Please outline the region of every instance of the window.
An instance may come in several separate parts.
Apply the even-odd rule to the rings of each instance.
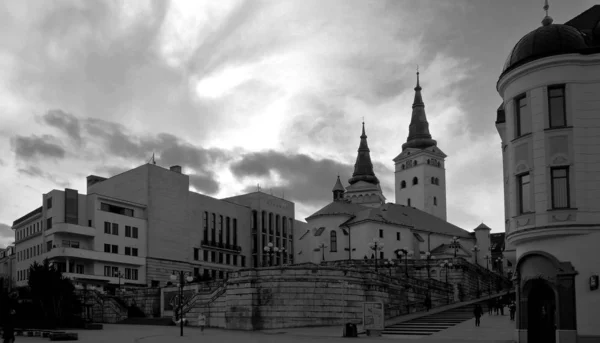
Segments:
[[[203,261],[207,261],[209,260],[208,256],[208,252],[207,250],[203,250]]]
[[[380,256],[379,257],[382,261],[384,258],[384,253],[385,252],[381,251],[379,252]]]
[[[112,275],[111,270],[112,270],[111,266],[104,266],[104,276],[109,277],[113,276]]]
[[[434,206],[437,206],[437,197],[434,196],[433,199]]]
[[[397,241],[400,241],[401,239],[401,233],[399,232],[397,232],[396,238],[397,236]]]
[[[118,254],[118,245],[112,245],[111,248],[111,252],[115,254]]]
[[[47,218],[46,222],[47,226],[47,230],[53,229],[52,228],[52,218]]]
[[[118,231],[119,231],[118,228],[118,224],[116,223],[112,223],[112,233],[113,235],[117,235],[119,234]]]
[[[106,253],[110,253],[110,248],[111,250],[110,244],[104,244],[104,252]]]
[[[433,177],[431,177],[431,183],[434,184],[435,184],[435,178]]]
[[[383,230],[381,229],[379,229],[379,238],[383,238]]]
[[[559,86],[554,86],[548,87],[548,97],[549,119],[550,128],[563,127],[567,125],[566,121],[565,96],[565,89],[563,84]]]
[[[237,255],[233,255],[233,265],[236,266],[237,266],[237,257],[238,257]]]
[[[109,222],[104,222],[104,233],[107,234],[111,234],[111,223]]]
[[[215,263],[216,261],[216,253],[215,251],[211,251],[211,261],[209,261]]]
[[[92,227],[92,220],[88,220],[88,226],[91,227]]]
[[[407,206],[409,206],[410,208],[411,204],[411,200],[409,197],[407,200]]]
[[[273,232],[273,213],[269,213],[269,224],[268,222],[269,234],[271,234],[272,236]]]
[[[552,196],[552,209],[565,208],[570,208],[569,183],[569,173],[568,167],[558,167],[551,169],[551,176],[552,182],[551,186]]]
[[[413,186],[414,185],[417,185],[418,183],[418,178],[416,177],[414,177],[412,181]]]
[[[287,237],[287,220],[288,220],[286,216],[283,216],[282,219],[282,233],[283,237]]]
[[[131,255],[131,248],[129,247],[125,247],[125,255]]]
[[[193,271],[193,275],[196,277],[198,277],[200,274],[199,269],[198,267],[194,267]]]
[[[133,209],[126,208],[105,203],[101,203],[101,210],[104,211],[118,214],[133,217],[134,213]]]
[[[214,213],[212,213],[212,217],[211,236],[211,241],[214,242],[215,242],[216,238],[216,214]]]
[[[401,181],[401,185],[400,188],[402,189],[406,188],[406,181],[402,180],[404,181]]]
[[[47,252],[52,250],[53,244],[52,246],[52,241],[50,240],[51,241],[47,241],[46,245],[47,243],[46,250]]]
[[[525,95],[523,95],[515,100],[516,102],[516,137],[522,136],[531,132],[531,118],[529,109],[527,107],[527,99]]]
[[[138,280],[138,270],[136,269],[132,269],[132,280]]]
[[[246,265],[246,258],[245,256],[241,256],[241,263],[242,267],[245,267]]]
[[[84,266],[82,265],[76,265],[76,273],[79,274],[84,274]]]
[[[230,254],[226,254],[226,258],[225,262],[228,266],[231,262],[231,256]]]
[[[208,241],[208,213],[209,212],[205,211],[203,213],[203,237],[204,241]]]
[[[218,258],[219,256],[219,258],[218,262],[222,264],[223,262],[223,253],[219,253]]]
[[[193,248],[193,256],[194,260],[199,260],[199,249],[197,248]]]
[[[275,217],[275,230],[277,236],[280,236],[280,217],[281,216],[277,215]]]
[[[138,256],[138,248],[132,248],[132,256]]]
[[[518,192],[519,200],[518,198],[519,208],[519,213],[521,214],[531,212],[530,189],[530,177],[529,173],[528,173],[517,176],[518,184]]]
[[[266,215],[265,211],[262,211],[261,214],[261,222],[262,232],[265,232],[266,234]]]
[[[47,197],[46,204],[47,209],[51,209],[52,207],[52,197],[49,197],[48,199]]]
[[[233,245],[237,246],[238,242],[237,237],[237,219],[234,218],[233,221]]]
[[[337,252],[337,232],[332,230],[330,233],[330,251],[333,252]]]
[[[138,236],[138,228],[136,227],[132,227],[132,238],[136,238],[137,240]]]
[[[221,244],[224,240],[223,239],[224,232],[223,227],[224,224],[223,217],[221,214],[219,217],[219,241]]]
[[[131,226],[125,226],[125,237],[131,237]]]
[[[230,217],[226,217],[226,244],[230,244],[231,236]]]
[[[253,210],[252,213],[252,228],[251,228],[253,232],[257,230],[258,218],[258,214],[256,210]]]

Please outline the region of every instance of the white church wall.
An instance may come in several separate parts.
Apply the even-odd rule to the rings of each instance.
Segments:
[[[315,263],[321,263],[323,256],[322,250],[315,251],[321,244],[325,244],[325,261],[348,259],[348,251],[344,249],[348,248],[348,236],[344,235],[339,225],[348,220],[348,216],[335,216],[322,216],[307,220],[307,227],[310,231],[306,236],[301,239],[297,238],[297,248],[302,250],[301,255],[297,249],[295,262],[298,263],[310,262]],[[336,233],[337,241],[337,247],[336,251],[331,251],[331,232],[333,229]],[[325,230],[318,236],[314,236],[315,231],[321,227],[325,227]]]
[[[393,225],[388,225],[380,223],[366,222],[357,225],[351,226],[352,243],[353,249],[357,249],[353,253],[353,258],[361,259],[365,257],[371,258],[373,252],[369,247],[369,242],[376,238],[384,243],[383,254],[384,259],[395,259],[397,255],[393,252],[408,246],[408,250],[412,250],[413,242],[413,237],[410,228],[401,227]],[[379,229],[383,230],[383,238],[379,238]],[[400,240],[398,240],[398,232],[400,235]]]

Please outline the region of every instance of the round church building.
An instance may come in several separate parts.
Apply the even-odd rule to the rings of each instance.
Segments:
[[[509,53],[503,70],[497,83],[497,89],[503,101],[497,111],[496,126],[502,141],[506,235],[507,243],[515,247],[517,261],[513,280],[517,290],[517,311],[515,341],[520,342],[600,342],[600,290],[597,285],[600,272],[600,5],[596,5],[564,24],[555,24],[547,14],[542,22],[542,26],[523,36]]]

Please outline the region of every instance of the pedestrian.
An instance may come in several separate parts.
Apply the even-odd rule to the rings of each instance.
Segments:
[[[491,315],[493,313],[494,303],[493,299],[491,298],[489,298],[487,302],[488,308],[488,314]]]
[[[481,305],[477,304],[474,309],[475,320],[475,324],[477,327],[480,326],[480,319],[483,313],[483,310]]]
[[[431,308],[431,299],[429,295],[430,294],[427,294],[425,299],[424,304],[426,308],[426,309],[428,312]]]
[[[505,299],[500,298],[499,300],[499,304],[500,312],[503,317],[504,314],[504,308],[506,305],[505,301],[503,300]]]
[[[511,302],[509,306],[510,316],[510,320],[514,320],[515,319],[516,305],[514,301],[512,302]]]
[[[3,330],[3,342],[6,343],[14,343],[15,341],[14,328],[14,322],[15,318],[14,318],[16,313],[14,309],[11,309],[7,316],[5,318]]]
[[[200,313],[199,318],[199,325],[201,329],[201,332],[203,332],[206,324],[206,318],[204,314],[202,313]]]

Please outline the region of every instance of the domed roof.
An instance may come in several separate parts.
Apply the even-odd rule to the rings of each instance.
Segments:
[[[542,26],[524,36],[515,46],[509,55],[505,63],[502,74],[503,74],[523,64],[542,58],[556,55],[574,53],[584,49],[588,48],[583,35],[579,30],[569,25],[557,24],[551,24]]]

